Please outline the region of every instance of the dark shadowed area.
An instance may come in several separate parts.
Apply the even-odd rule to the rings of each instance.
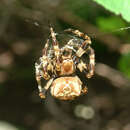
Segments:
[[[0,130],[130,130],[130,55],[130,29],[125,27],[130,26],[130,24],[122,19],[121,16],[117,16],[101,7],[91,0],[1,0],[0,3]],[[88,94],[79,97],[72,101],[61,101],[52,97],[49,91],[45,100],[40,99],[36,80],[35,79],[35,63],[42,54],[42,50],[47,39],[50,35],[49,26],[50,22],[56,32],[63,32],[64,29],[71,28],[77,29],[87,34],[92,39],[92,46],[95,51],[96,57],[95,75],[90,79],[86,79],[84,75],[80,73],[82,79],[88,87]],[[64,34],[63,38],[62,44],[66,44]]]

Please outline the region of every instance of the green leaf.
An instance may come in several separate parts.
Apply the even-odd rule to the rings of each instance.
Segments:
[[[130,22],[130,0],[94,0],[94,1],[103,6],[107,9],[113,12],[118,15],[122,15],[122,16],[125,20]]]

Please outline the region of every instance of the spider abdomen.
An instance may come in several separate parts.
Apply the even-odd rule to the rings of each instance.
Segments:
[[[62,100],[71,100],[75,98],[76,97],[81,95],[82,85],[82,81],[81,83],[80,79],[76,76],[72,77],[62,77],[55,79],[53,83],[52,82],[51,90],[51,94],[55,97]]]

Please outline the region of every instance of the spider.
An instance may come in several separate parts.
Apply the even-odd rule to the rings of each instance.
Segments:
[[[48,39],[47,40],[42,52],[43,52],[42,57],[39,58],[40,63],[38,65],[37,61],[35,64],[36,76],[37,84],[38,82],[39,95],[42,99],[46,98],[46,93],[49,88],[50,88],[51,95],[58,99],[63,100],[71,100],[81,95],[82,94],[87,93],[87,87],[83,84],[81,80],[76,74],[76,70],[78,70],[83,73],[85,74],[86,78],[90,78],[92,77],[94,73],[95,61],[95,56],[94,51],[91,47],[91,39],[85,34],[79,31],[80,30],[69,29],[63,30],[68,34],[73,34],[74,36],[62,47],[58,46],[61,45],[57,39],[57,32],[56,34],[51,26],[50,28],[50,38]],[[88,54],[88,63],[85,63],[82,58],[84,54]],[[46,80],[47,82],[45,86],[43,88],[42,83],[42,79]],[[49,47],[50,39],[51,41],[52,47]]]

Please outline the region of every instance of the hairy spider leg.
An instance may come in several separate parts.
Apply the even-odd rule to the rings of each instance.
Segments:
[[[76,35],[77,36],[82,38],[83,40],[84,38],[84,41],[80,46],[76,53],[77,56],[80,57],[86,52],[86,49],[89,48],[87,47],[91,45],[91,41],[90,37],[82,32],[78,31],[80,30],[75,30],[70,28],[68,29],[66,29],[65,32],[69,32]]]
[[[88,70],[89,70],[86,74],[87,79],[88,78],[90,78],[94,75],[95,65],[95,56],[94,49],[93,49],[89,46],[87,49],[86,53],[89,55],[89,59]]]
[[[39,96],[43,99],[46,98],[46,93],[47,91],[50,87],[54,79],[55,78],[51,78],[47,83],[44,88],[43,87],[41,92],[39,92]]]
[[[75,55],[73,59],[74,59],[74,63],[75,61],[77,68],[81,71],[79,72],[84,72],[85,73],[87,78],[91,78],[94,74],[95,66],[95,54],[93,49],[89,46],[86,51],[85,53],[88,54],[89,58],[89,62],[88,65],[85,63]]]
[[[77,51],[75,56],[74,57],[76,63],[77,61],[77,66],[78,68],[81,72],[84,71],[86,75],[87,78],[91,78],[93,76],[94,72],[95,61],[95,57],[94,50],[90,47],[91,43],[91,41],[90,37],[89,37],[85,34],[79,31],[79,30],[68,29],[64,31],[70,32],[74,34],[79,37],[83,38],[85,41],[82,43]],[[87,53],[89,56],[89,62],[88,66],[81,60],[79,60],[79,56],[80,57],[85,53]]]
[[[47,52],[49,44],[49,40],[48,38],[43,49],[42,50],[43,57],[44,55],[46,57],[47,56]]]
[[[87,65],[80,59],[78,58],[80,57],[74,56],[73,59],[74,62],[77,67],[80,71],[80,72],[84,72],[84,70],[88,70]],[[86,87],[83,83],[82,92],[82,94],[86,94],[88,92],[87,85]],[[86,71],[85,72],[86,74]],[[82,80],[82,82],[83,82],[83,81]]]
[[[56,36],[54,35],[56,35],[52,27],[50,27],[50,30],[52,39],[52,43],[54,51],[55,58],[56,62],[55,60],[56,64],[55,62],[56,71],[60,71],[61,67],[60,62],[60,50],[58,42],[56,39]]]
[[[41,59],[42,61],[43,73],[43,77],[46,81],[47,80],[51,77],[50,76],[48,73],[48,69],[47,68],[49,64],[49,61],[47,60],[49,60],[47,56],[47,52],[49,44],[47,43],[49,43],[49,39],[47,39],[47,41],[42,51],[43,54]]]
[[[70,28],[63,31],[68,32],[69,32],[74,34],[79,37],[83,38],[84,40],[88,40],[89,44],[91,44],[91,40],[89,36],[88,35],[84,33],[79,31],[80,30],[75,30]]]
[[[48,89],[49,88],[45,86],[44,88],[42,87],[41,80],[43,78],[47,80],[50,78],[50,74],[49,76],[47,68],[48,66],[48,61],[47,54],[48,44],[49,40],[47,38],[47,41],[42,51],[43,51],[43,55],[42,56],[40,59],[41,63],[39,64],[35,63],[35,67],[36,71],[35,74],[36,72],[36,78],[38,85],[39,92],[39,96],[42,98],[45,98],[45,94]],[[49,86],[48,84],[47,86]]]
[[[36,80],[38,84],[39,94],[40,95],[42,95],[42,98],[45,98],[45,95],[41,93],[43,93],[42,83],[41,85],[42,72],[41,67],[42,69],[42,65],[40,64],[35,63],[35,67],[36,73],[35,71],[36,75]]]

